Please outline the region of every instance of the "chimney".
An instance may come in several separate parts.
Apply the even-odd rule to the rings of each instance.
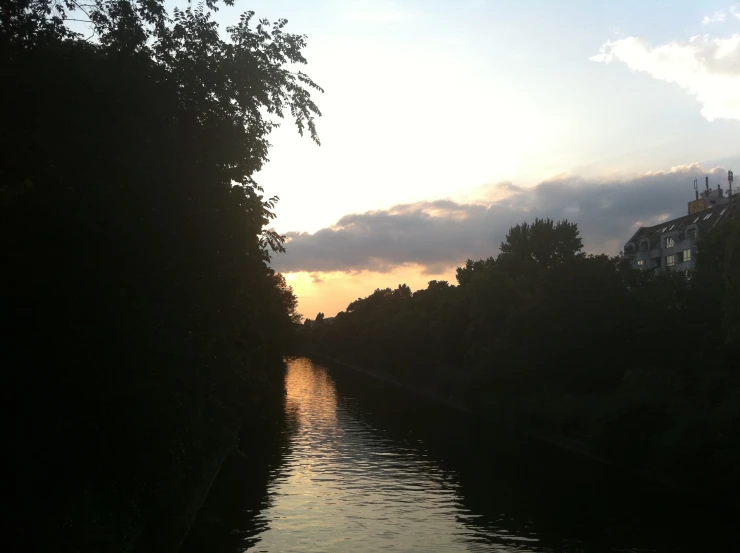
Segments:
[[[733,173],[730,169],[728,172],[729,193],[730,197],[732,194],[732,189],[733,177]]]
[[[706,190],[709,191],[708,176],[705,177],[705,182]]]
[[[698,179],[695,179],[694,182],[695,195],[695,199],[697,200],[699,199],[698,186]]]

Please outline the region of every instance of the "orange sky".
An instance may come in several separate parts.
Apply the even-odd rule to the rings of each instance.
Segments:
[[[426,288],[429,280],[446,280],[456,285],[454,269],[440,275],[424,275],[420,266],[403,266],[386,273],[363,271],[352,273],[339,272],[321,273],[298,272],[285,274],[286,279],[293,288],[299,300],[298,311],[305,317],[314,319],[319,310],[329,317],[346,308],[349,303],[361,297],[366,297],[377,288],[396,287],[400,284],[406,284],[414,291],[421,288]]]

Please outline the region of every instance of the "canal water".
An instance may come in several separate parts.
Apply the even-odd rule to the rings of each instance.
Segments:
[[[284,412],[273,446],[255,456],[241,446],[240,458],[226,464],[202,515],[213,524],[200,522],[183,551],[278,553],[367,552],[594,552],[733,551],[726,530],[728,526],[707,506],[591,461],[486,425],[458,412],[414,396],[345,369],[331,369],[305,358],[290,361],[286,374]]]

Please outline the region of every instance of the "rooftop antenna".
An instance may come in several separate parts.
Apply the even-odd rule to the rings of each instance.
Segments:
[[[697,200],[699,199],[698,186],[698,179],[694,179],[694,185],[695,195],[695,199]]]
[[[731,197],[733,193],[732,189],[732,186],[734,178],[733,171],[729,169],[728,174],[729,194]]]

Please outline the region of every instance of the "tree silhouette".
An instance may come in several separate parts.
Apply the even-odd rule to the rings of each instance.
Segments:
[[[574,439],[589,446],[595,455],[661,475],[664,479],[711,494],[714,501],[733,498],[740,484],[736,468],[740,454],[732,438],[740,428],[740,384],[736,372],[738,304],[738,224],[735,218],[702,237],[696,273],[688,280],[682,273],[658,274],[634,269],[624,258],[583,254],[578,228],[574,223],[539,219],[512,227],[496,259],[469,260],[456,271],[458,287],[434,280],[409,296],[405,287],[380,289],[351,303],[331,327],[313,327],[304,338],[312,350],[388,375],[417,390],[464,404],[479,415],[570,444]]]
[[[269,228],[277,198],[267,198],[253,176],[267,162],[268,136],[286,114],[318,144],[314,118],[320,114],[310,95],[321,88],[294,66],[304,63],[305,36],[287,33],[285,19],[272,24],[247,11],[223,38],[212,17],[216,2],[167,13],[163,0],[128,1],[10,0],[0,5],[0,67],[6,86],[0,144],[0,237],[4,260],[1,285],[7,364],[14,367],[7,388],[15,422],[9,438],[25,460],[16,477],[27,484],[15,503],[18,517],[34,524],[18,524],[19,540],[36,551],[52,543],[69,550],[119,550],[168,532],[159,531],[193,500],[188,495],[207,471],[202,463],[230,442],[245,413],[258,417],[261,402],[280,398],[281,366],[297,315],[295,297],[283,277],[268,268],[270,256],[283,250],[283,237]],[[67,26],[72,19],[89,21],[91,37],[80,36]]]
[[[542,219],[536,218],[533,224],[523,223],[512,227],[500,247],[501,253],[500,260],[531,260],[542,266],[549,266],[553,264],[575,256],[581,252],[583,246],[576,223],[570,223],[566,220],[555,222],[550,219]]]

